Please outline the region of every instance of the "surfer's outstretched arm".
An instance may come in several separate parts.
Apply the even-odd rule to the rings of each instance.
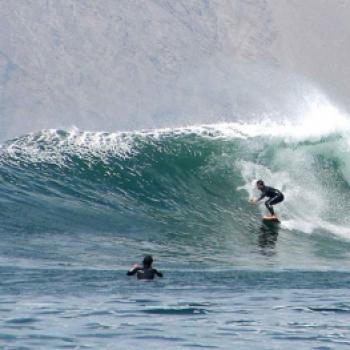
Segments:
[[[257,204],[259,201],[265,197],[265,194],[262,194],[261,196],[257,198],[253,197],[253,198],[248,201],[253,204]]]
[[[261,201],[261,200],[267,196],[265,195],[267,194],[263,193],[260,195],[261,196],[257,198],[256,201],[257,202]]]

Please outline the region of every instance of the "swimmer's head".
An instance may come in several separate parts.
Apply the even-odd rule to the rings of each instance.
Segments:
[[[258,180],[256,183],[256,185],[259,190],[265,187],[264,181],[262,180]]]
[[[143,263],[144,267],[151,267],[152,263],[153,263],[153,259],[151,255],[146,255],[143,260]]]

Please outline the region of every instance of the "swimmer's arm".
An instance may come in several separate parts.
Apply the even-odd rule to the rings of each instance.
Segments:
[[[158,277],[163,277],[163,273],[159,271],[158,272],[155,268],[154,271]]]
[[[132,269],[128,271],[127,274],[129,276],[130,276],[134,275],[137,271],[139,269]]]
[[[141,269],[141,267],[139,265],[135,264],[127,273],[128,276],[130,276],[134,275],[137,271]]]

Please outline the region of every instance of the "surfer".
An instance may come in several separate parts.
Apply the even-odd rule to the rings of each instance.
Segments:
[[[283,201],[284,200],[284,196],[282,192],[277,189],[270,187],[265,185],[263,180],[258,180],[256,183],[257,189],[261,191],[262,193],[260,197],[256,198],[253,198],[249,201],[253,204],[255,204],[264,198],[266,197],[270,198],[265,202],[266,207],[268,210],[270,214],[267,218],[272,218],[277,219],[277,217],[274,212],[273,205],[277,204]]]
[[[150,280],[154,279],[155,275],[159,277],[163,277],[163,274],[152,267],[153,261],[153,259],[151,255],[146,255],[143,260],[143,262],[142,266],[138,264],[133,265],[133,266],[127,273],[128,277],[132,275],[137,274],[137,279],[143,279]]]

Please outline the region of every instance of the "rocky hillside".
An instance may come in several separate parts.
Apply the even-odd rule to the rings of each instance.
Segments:
[[[82,129],[107,130],[143,128],[180,125],[223,120],[241,119],[282,108],[289,96],[297,91],[294,101],[306,92],[299,92],[299,83],[315,86],[344,105],[349,100],[350,70],[348,63],[350,44],[350,1],[322,0],[157,0],[0,0],[0,140],[38,129],[76,126]]]

